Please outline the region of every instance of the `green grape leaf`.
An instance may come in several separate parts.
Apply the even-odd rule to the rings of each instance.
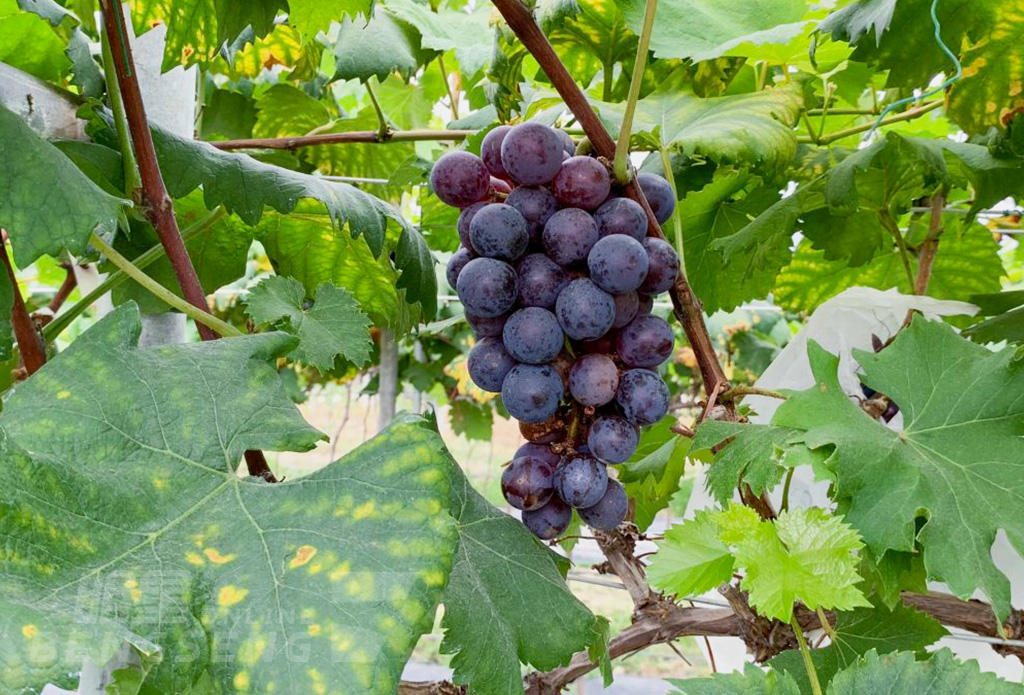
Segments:
[[[381,82],[390,74],[396,71],[407,79],[430,57],[430,52],[421,47],[421,38],[415,27],[384,11],[375,12],[368,24],[362,20],[343,19],[337,37],[332,41],[330,46],[335,58],[335,72],[332,79],[339,80],[358,79],[364,82],[375,75]]]
[[[288,354],[291,358],[325,372],[330,372],[338,355],[358,366],[363,366],[369,359],[372,346],[369,330],[370,321],[360,309],[358,302],[343,290],[325,282],[317,288],[311,308],[304,307],[306,292],[301,282],[291,277],[272,276],[263,280],[250,292],[245,301],[246,312],[256,324],[275,325],[283,322],[299,339],[299,344]]]
[[[570,592],[563,578],[569,563],[538,541],[519,521],[494,508],[471,487],[459,468],[453,462],[451,511],[458,524],[459,540],[448,584],[442,596],[444,607],[442,653],[452,654],[455,683],[467,684],[473,692],[483,695],[519,695],[524,692],[520,661],[542,671],[567,664],[574,653],[585,649],[602,635],[597,618]]]
[[[493,411],[490,405],[478,403],[470,398],[456,398],[451,402],[450,415],[451,426],[456,435],[464,436],[470,440],[490,442],[493,432]]]
[[[85,253],[91,233],[108,234],[115,232],[120,207],[132,203],[108,194],[94,183],[55,147],[41,138],[16,114],[0,104],[0,190],[0,226],[9,231],[17,262],[24,268],[44,254],[58,256],[64,248],[77,256]]]
[[[732,579],[734,560],[729,548],[720,538],[720,531],[716,518],[717,512],[698,511],[694,520],[674,525],[665,534],[664,540],[658,542],[658,551],[654,556],[648,568],[648,577],[653,586],[681,597],[698,596]]]
[[[58,27],[66,20],[75,25],[81,23],[74,13],[62,6],[53,0],[17,0],[17,5],[23,10],[37,15],[48,21],[51,26]]]
[[[490,26],[490,10],[486,7],[481,7],[471,12],[444,7],[438,8],[435,13],[430,7],[410,0],[388,0],[385,5],[388,12],[416,28],[420,35],[422,48],[437,51],[453,50],[465,80],[489,64],[493,48],[493,31]]]
[[[671,432],[670,427],[676,423],[672,418],[668,417],[649,428],[644,428],[637,450],[629,460],[620,466],[618,479],[625,487],[628,497],[634,501],[634,521],[641,531],[646,530],[660,511],[666,508],[674,494],[680,489],[680,481],[684,472],[687,454],[690,449],[690,440]]]
[[[991,317],[965,329],[962,334],[980,343],[1006,341],[1017,343],[1024,342],[1024,289],[987,294],[975,294],[970,297],[970,301],[980,307],[982,315]]]
[[[746,664],[742,673],[716,674],[708,678],[676,679],[667,679],[677,690],[669,695],[800,695],[799,687],[789,674],[766,671],[753,664]]]
[[[348,143],[341,147],[334,145],[316,145],[305,149],[302,156],[319,170],[327,174],[338,175],[359,176],[373,178],[388,178],[407,160],[415,155],[415,144],[411,142],[394,142],[383,145],[367,143]],[[372,107],[367,107],[353,117],[335,121],[331,127],[320,132],[339,133],[357,131],[376,131],[380,126]]]
[[[876,45],[880,43],[892,19],[897,0],[858,0],[839,9],[830,15],[818,25],[817,32],[830,34],[833,40],[856,44],[864,37],[868,39],[874,38]]]
[[[78,87],[82,94],[87,97],[101,98],[105,87],[104,77],[98,64],[92,55],[87,35],[80,29],[76,27],[71,33],[66,50],[66,54],[72,64],[72,73],[71,82]]]
[[[0,276],[0,360],[5,361],[12,359],[14,346],[13,327],[11,321],[11,311],[14,299],[14,289],[6,272],[2,272]]]
[[[1005,128],[1013,114],[1024,112],[1024,20],[1020,3],[1008,2],[999,7],[998,15],[985,38],[965,52],[963,56],[963,77],[950,88],[948,115],[968,134],[984,134],[992,127]]]
[[[577,82],[587,84],[605,67],[632,60],[636,53],[637,35],[630,31],[619,5],[613,0],[590,0],[582,3],[563,3],[557,7],[546,6],[538,18],[560,58]]]
[[[289,23],[301,32],[305,38],[312,39],[321,31],[327,31],[330,27],[332,22],[336,22],[345,17],[355,20],[363,21],[360,16],[365,17],[370,16],[374,6],[374,0],[288,0],[289,8]]]
[[[295,86],[284,83],[279,83],[264,91],[255,101],[257,116],[253,129],[254,137],[269,138],[305,135],[331,121],[331,114],[326,105]]]
[[[65,53],[65,44],[43,16],[27,12],[18,12],[13,0],[7,0],[0,4],[0,61],[46,81],[59,82],[72,64]]]
[[[692,445],[692,451],[709,450],[731,439],[716,455],[707,472],[706,483],[707,490],[722,505],[727,504],[740,484],[745,482],[756,495],[769,491],[781,481],[785,469],[779,461],[789,442],[800,431],[774,426],[707,420],[698,426]]]
[[[981,672],[977,661],[958,662],[948,649],[941,649],[928,659],[918,661],[912,652],[899,652],[880,656],[874,651],[870,652],[855,664],[837,674],[828,690],[828,695],[919,695],[926,692],[930,695],[963,695],[970,693],[989,695],[1021,695],[1024,691],[1024,686],[1003,680],[994,674]]]
[[[244,139],[252,136],[258,115],[253,101],[244,95],[227,89],[214,89],[209,95],[203,109],[203,117],[201,123],[201,132],[203,140],[234,139]]]
[[[817,386],[794,394],[777,410],[772,424],[805,430],[802,440],[812,448],[835,445],[832,463],[837,478],[836,493],[844,505],[845,518],[859,531],[876,556],[888,550],[911,551],[920,543],[929,577],[944,580],[953,592],[964,599],[978,589],[988,596],[1000,621],[1006,618],[1010,605],[1009,582],[992,561],[991,548],[999,529],[1003,529],[1018,553],[1024,553],[1024,523],[1015,511],[1020,505],[1024,444],[1019,435],[1024,409],[1018,396],[1024,386],[1024,369],[1013,361],[1013,350],[991,352],[957,335],[950,326],[916,317],[882,353],[854,353],[863,370],[862,382],[887,395],[900,406],[905,421],[901,431],[893,431],[871,418],[843,393],[837,378],[838,359],[813,342],[807,350]],[[923,515],[927,520],[918,531],[916,520]]]
[[[146,681],[157,692],[182,692],[202,677],[217,691],[316,692],[328,685],[346,693],[392,693],[418,636],[428,630],[451,562],[456,530],[448,514],[449,461],[438,433],[418,417],[401,420],[349,456],[308,476],[274,485],[236,474],[244,449],[308,450],[325,437],[302,420],[269,361],[295,346],[295,337],[274,333],[138,350],[141,322],[133,306],[123,306],[108,315],[26,382],[6,401],[1,423],[6,484],[1,492],[7,550],[3,556],[1,629],[7,636],[0,676],[5,690],[67,683],[85,655],[102,664],[104,647],[129,630],[162,647],[164,659]],[[82,456],[81,442],[90,442],[89,456]]]
[[[892,610],[877,606],[860,608],[847,612],[838,612],[834,629],[835,636],[827,647],[812,650],[811,655],[820,683],[825,687],[837,673],[857,663],[862,656],[873,649],[878,655],[899,651],[921,651],[949,633],[935,619],[900,603]],[[783,652],[769,661],[771,667],[790,675],[799,683],[802,695],[813,695],[802,655],[796,649]]]

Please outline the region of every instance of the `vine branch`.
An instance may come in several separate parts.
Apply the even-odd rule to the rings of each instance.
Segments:
[[[10,285],[12,296],[11,322],[21,358],[26,374],[30,376],[40,369],[46,362],[46,347],[28,311],[18,286],[16,276],[4,242],[0,239],[0,257]]]

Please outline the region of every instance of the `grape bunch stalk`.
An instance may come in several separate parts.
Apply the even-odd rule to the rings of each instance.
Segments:
[[[609,531],[624,521],[628,510],[627,492],[608,472],[608,466],[625,462],[637,450],[640,428],[660,421],[669,411],[669,389],[656,369],[672,355],[675,335],[665,320],[652,314],[653,298],[674,286],[680,265],[676,251],[663,240],[648,237],[645,210],[614,187],[606,165],[595,158],[575,155],[575,145],[566,133],[535,122],[492,128],[481,142],[481,157],[460,150],[439,157],[430,174],[434,192],[447,204],[462,209],[457,224],[461,245],[447,265],[447,281],[457,292],[477,340],[468,357],[468,371],[477,387],[500,395],[505,408],[518,422],[527,441],[504,470],[501,489],[508,503],[522,511],[522,522],[537,536],[548,541],[566,532],[574,508],[590,528]],[[659,176],[642,172],[637,179],[660,223],[671,217],[676,202],[669,183]]]

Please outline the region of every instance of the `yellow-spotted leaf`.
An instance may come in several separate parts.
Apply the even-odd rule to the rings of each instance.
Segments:
[[[305,450],[321,438],[289,401],[272,361],[294,346],[294,338],[276,332],[198,344],[139,349],[140,319],[128,304],[109,315],[25,383],[7,400],[0,423],[0,464],[6,481],[0,493],[0,636],[0,692],[37,692],[48,682],[72,688],[84,659],[104,665],[125,643],[143,639],[160,647],[163,658],[146,679],[147,692],[182,693],[202,679],[216,692],[391,694],[420,633],[428,629],[451,563],[455,531],[448,509],[449,462],[438,434],[422,420],[402,420],[355,452],[310,476],[273,485],[237,474],[244,449]]]

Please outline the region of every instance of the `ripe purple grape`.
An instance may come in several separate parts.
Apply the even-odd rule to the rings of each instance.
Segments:
[[[505,469],[501,478],[501,490],[507,502],[516,509],[527,511],[539,509],[549,501],[554,493],[553,480],[555,465],[539,457],[526,456],[514,459]]]
[[[436,195],[446,204],[457,207],[466,207],[479,201],[487,195],[490,187],[490,175],[484,163],[479,157],[464,151],[450,151],[439,158],[431,170],[430,176],[431,186]]]
[[[504,325],[508,318],[508,314],[503,314],[493,317],[484,317],[473,314],[467,310],[465,316],[467,321],[477,338],[492,337],[497,337],[501,336]]]
[[[647,226],[647,217],[641,205],[628,198],[621,197],[610,199],[599,207],[594,214],[594,218],[598,226],[599,231],[602,236],[621,234],[629,236],[641,242],[646,236]]]
[[[501,146],[505,137],[512,127],[507,125],[500,125],[487,132],[481,143],[481,157],[486,167],[492,176],[502,179],[510,178],[501,161]]]
[[[675,283],[679,269],[679,259],[674,249],[666,241],[656,238],[646,238],[642,243],[647,252],[649,261],[647,277],[637,290],[643,294],[656,295],[668,291]]]
[[[611,182],[608,172],[604,165],[594,158],[582,156],[574,156],[565,160],[552,182],[552,189],[557,200],[564,206],[580,208],[588,211],[597,209],[607,198],[610,192]]]
[[[618,416],[610,415],[597,418],[592,424],[589,432],[587,441],[593,455],[604,463],[613,464],[623,463],[632,456],[638,446],[638,434],[636,428],[623,418]]]
[[[593,247],[600,237],[596,224],[590,214],[578,208],[565,208],[552,215],[545,225],[542,235],[542,239],[545,251],[550,258],[563,267],[584,262]]]
[[[529,442],[539,444],[548,444],[563,441],[567,434],[565,422],[556,414],[546,420],[536,423],[519,422],[520,434]]]
[[[548,503],[539,509],[522,512],[522,523],[536,536],[545,541],[554,539],[566,531],[572,519],[572,509],[556,496],[552,496]]]
[[[593,457],[584,455],[570,458],[563,462],[556,471],[555,478],[555,486],[560,497],[569,505],[575,508],[585,508],[597,503],[605,493],[608,483],[607,468]]]
[[[637,175],[637,181],[647,200],[659,224],[664,224],[671,216],[677,204],[670,184],[665,178],[652,173],[645,172]]]
[[[611,531],[621,524],[625,519],[628,512],[628,498],[624,488],[619,482],[613,479],[609,479],[605,494],[596,504],[579,510],[579,514],[584,523],[592,529],[602,531]]]
[[[643,245],[632,237],[616,234],[601,238],[593,247],[588,256],[588,264],[591,279],[602,289],[613,294],[620,294],[635,291],[644,281],[648,273],[648,255]]]
[[[556,129],[555,131],[562,143],[565,153],[571,156],[575,153],[576,145],[569,134],[565,131]]]
[[[553,309],[559,294],[569,282],[569,278],[563,268],[543,254],[537,253],[528,255],[519,262],[517,269],[518,275],[519,301],[522,306],[533,306],[549,309]]]
[[[507,375],[501,389],[502,401],[507,411],[516,419],[526,423],[538,423],[546,420],[556,413],[564,393],[562,379],[554,368],[549,365],[535,365],[521,364],[512,368]]]
[[[456,290],[458,277],[461,271],[469,261],[473,259],[475,255],[464,247],[461,246],[450,258],[446,267],[446,278],[448,283],[452,290]]]
[[[651,294],[638,293],[638,301],[637,316],[650,314],[653,309],[654,299]]]
[[[581,346],[586,353],[601,353],[606,354],[613,353],[615,349],[615,342],[617,335],[617,330],[611,330],[599,338],[592,340],[581,341]]]
[[[505,203],[515,208],[527,221],[531,242],[536,243],[540,241],[544,226],[548,220],[558,209],[558,203],[554,196],[547,188],[538,186],[519,186],[506,198]]]
[[[632,321],[637,314],[639,306],[639,298],[636,292],[625,293],[614,295],[615,307],[616,311],[613,323],[613,328],[620,328]]]
[[[528,307],[517,311],[510,316],[503,329],[503,341],[509,354],[518,361],[529,364],[541,364],[550,362],[557,357],[564,344],[564,335],[555,315],[546,309],[538,307]]]
[[[470,376],[475,384],[484,391],[497,393],[501,391],[504,380],[511,369],[516,366],[516,362],[506,350],[501,340],[494,338],[483,338],[476,343],[469,353],[467,365]]]
[[[563,330],[570,338],[577,340],[594,340],[604,335],[613,326],[615,315],[615,304],[613,296],[598,288],[589,278],[581,278],[571,281],[561,292],[556,303],[556,315]]]
[[[526,122],[513,127],[505,136],[501,144],[501,158],[504,169],[514,181],[522,185],[548,184],[554,177],[561,165],[564,151],[561,139],[553,129],[540,123]]]
[[[630,370],[621,375],[615,401],[619,404],[624,417],[632,424],[640,426],[647,426],[659,421],[667,414],[669,405],[669,391],[665,383],[659,375],[647,369],[640,368]]]
[[[613,360],[607,354],[587,354],[576,360],[569,372],[569,390],[575,400],[584,406],[600,406],[610,402],[614,399],[618,385],[619,378],[618,369]]]
[[[547,445],[530,442],[527,442],[518,448],[514,454],[513,459],[528,456],[538,458],[549,463],[552,467],[556,466],[562,458]]]
[[[513,261],[519,258],[525,251],[529,241],[526,221],[516,209],[504,203],[492,203],[482,208],[474,215],[470,224],[472,246],[480,256],[507,261]]]
[[[513,267],[503,261],[487,258],[476,258],[467,263],[459,274],[457,285],[457,293],[467,311],[485,318],[498,316],[509,310],[515,302],[518,294],[517,276]]]
[[[489,204],[486,202],[477,202],[465,208],[460,212],[457,223],[457,229],[459,238],[462,246],[476,253],[471,240],[471,222],[476,213]]]
[[[674,344],[674,334],[667,322],[659,317],[645,314],[636,318],[620,331],[617,340],[617,351],[622,362],[632,368],[653,368],[663,363],[671,355]]]

